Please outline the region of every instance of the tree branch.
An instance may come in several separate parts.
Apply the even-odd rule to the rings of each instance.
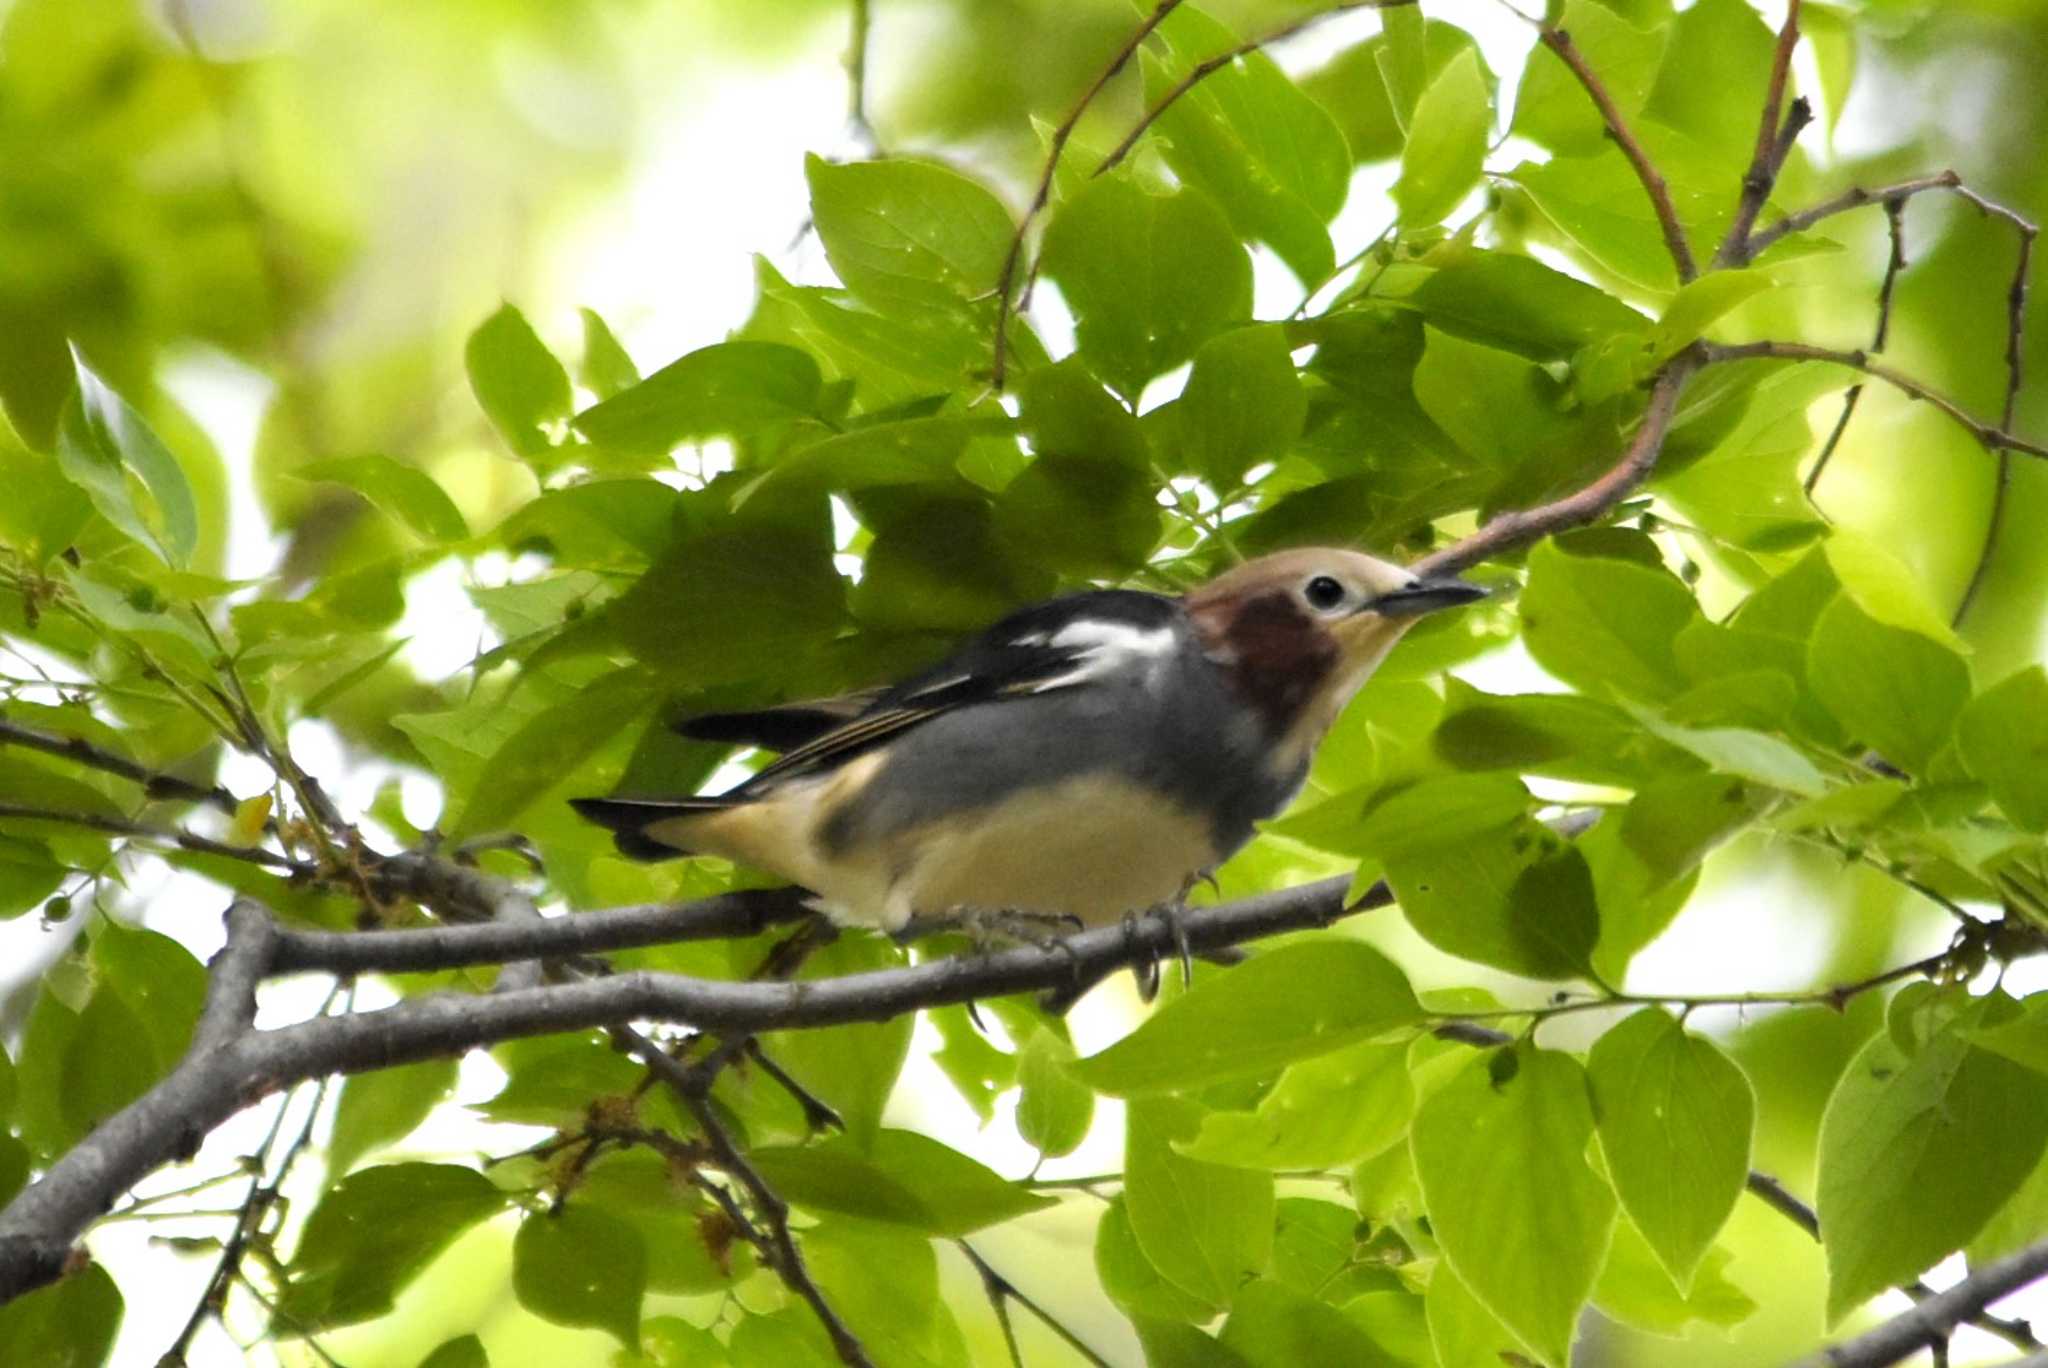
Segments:
[[[314,872],[312,866],[260,847],[232,845],[170,827],[161,827],[129,819],[98,814],[47,809],[14,803],[0,803],[0,819],[51,822],[114,834],[142,838],[189,850],[266,866],[297,875],[308,875]]]
[[[1620,460],[1602,476],[1570,495],[1536,508],[1501,512],[1473,533],[1450,546],[1422,558],[1413,568],[1420,575],[1455,574],[1507,549],[1595,520],[1641,484],[1650,474],[1674,418],[1679,395],[1686,382],[1702,363],[1691,350],[1673,359],[1653,383],[1645,412],[1634,436]]]
[[[1012,234],[995,287],[997,311],[992,354],[991,386],[999,393],[1005,385],[1008,354],[1008,326],[1013,315],[1012,296],[1024,246],[1029,230],[1048,202],[1057,168],[1066,146],[1081,118],[1106,86],[1126,67],[1143,42],[1180,4],[1183,0],[1160,0],[1151,13],[1135,29],[1052,132],[1045,164],[1031,199]]]
[[[0,746],[15,745],[43,752],[88,767],[125,778],[143,787],[145,796],[153,800],[198,802],[230,816],[235,816],[240,802],[225,787],[199,784],[146,767],[78,737],[48,732],[0,719]]]
[[[1884,201],[1890,251],[1879,291],[1877,317],[1870,351],[1881,352],[1887,342],[1896,283],[1906,264],[1902,225],[1903,199],[1888,199]],[[1836,422],[1805,478],[1803,487],[1810,500],[1822,474],[1831,460],[1856,410],[1865,387],[1860,381],[1848,390]]]
[[[2043,1240],[2005,1258],[1979,1268],[1955,1284],[1916,1303],[1912,1308],[1864,1333],[1799,1362],[1794,1368],[1886,1368],[1929,1346],[1944,1345],[1956,1329],[1987,1309],[1990,1304],[2048,1275],[2048,1240]]]
[[[1821,360],[1843,365],[1877,378],[1915,399],[1933,404],[1990,451],[2012,451],[2048,460],[2048,447],[2028,440],[1975,418],[1953,400],[1917,380],[1871,357],[1866,351],[1837,349],[1796,342],[1768,340],[1737,344],[1702,344],[1707,364],[1762,357],[1791,360]]]
[[[1799,37],[1800,0],[1788,0],[1787,14],[1776,40],[1753,156],[1744,176],[1736,211],[1711,263],[1716,268],[1746,263],[1753,254],[1751,231],[1776,182],[1777,177],[1799,131],[1811,120],[1811,108],[1799,100],[1781,126],[1780,118],[1793,53]]]
[[[644,971],[478,996],[447,991],[373,1011],[315,1019],[267,1031],[250,1029],[254,982],[278,966],[277,947],[287,937],[260,908],[243,900],[229,911],[229,945],[216,960],[199,1036],[216,1047],[192,1051],[155,1087],[86,1136],[0,1214],[0,1302],[56,1277],[72,1243],[118,1196],[160,1165],[193,1152],[200,1137],[248,1105],[296,1082],[333,1072],[352,1073],[453,1054],[505,1039],[642,1020],[678,1022],[727,1034],[883,1020],[920,1008],[1056,987],[1177,954],[1175,932],[1158,919],[1080,933],[1051,948],[1025,947],[837,978],[796,982],[727,982]],[[1190,949],[1208,951],[1283,932],[1326,926],[1346,913],[1347,876],[1184,913],[1181,926]],[[587,948],[578,924],[604,913],[515,924],[529,935],[512,952],[538,958]],[[290,963],[295,970],[329,967],[303,946]],[[349,973],[379,967],[358,954],[345,959]],[[418,931],[398,936],[443,937],[450,932]]]
[[[711,1107],[708,1094],[716,1070],[688,1070],[647,1037],[627,1026],[615,1026],[612,1033],[675,1093],[701,1129],[713,1163],[746,1190],[765,1231],[745,1222],[742,1227],[754,1238],[762,1258],[819,1319],[842,1362],[853,1368],[874,1368],[862,1344],[830,1304],[808,1270],[789,1226],[789,1206],[744,1156]]]
[[[1650,201],[1680,283],[1691,282],[1698,274],[1698,269],[1675,208],[1668,185],[1632,131],[1602,81],[1565,30],[1547,21],[1538,24],[1539,40],[1567,66],[1599,110],[1608,133],[1629,162]]]
[[[1746,1181],[1746,1188],[1753,1195],[1797,1225],[1817,1242],[1822,1239],[1817,1212],[1776,1179],[1757,1170],[1751,1170]],[[2040,1342],[2025,1322],[2004,1319],[1980,1310],[1964,1319],[1970,1324],[2002,1339],[2016,1348],[2031,1349],[2040,1347]],[[1900,1290],[1917,1303],[1926,1301],[1939,1295],[1923,1281],[1916,1280],[1900,1286]]]
[[[1311,12],[1261,35],[1201,61],[1149,108],[1137,123],[1094,170],[1090,177],[1098,177],[1111,170],[1125,159],[1142,137],[1169,108],[1207,77],[1245,57],[1292,37],[1335,15],[1365,9],[1388,9],[1416,4],[1420,0],[1341,0],[1328,8]]]
[[[2007,383],[2002,410],[2001,427],[2008,432],[2014,427],[2018,398],[2023,380],[2023,333],[2029,269],[2037,230],[2030,222],[2014,217],[2019,225],[2019,244],[2015,273],[2008,291],[2008,321],[2006,347]],[[1993,495],[1979,554],[1953,615],[1952,625],[1959,625],[1967,615],[1990,572],[2008,507],[2012,468],[2010,449],[1998,451]]]

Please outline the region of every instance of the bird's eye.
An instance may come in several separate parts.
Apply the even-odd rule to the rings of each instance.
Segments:
[[[1310,579],[1303,590],[1309,604],[1316,609],[1327,611],[1340,605],[1346,599],[1346,591],[1342,583],[1334,577],[1323,575]]]

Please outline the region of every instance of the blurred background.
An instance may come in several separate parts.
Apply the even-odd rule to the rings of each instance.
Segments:
[[[537,488],[489,429],[463,374],[464,338],[504,301],[516,303],[558,355],[577,356],[593,308],[646,372],[741,325],[753,305],[757,255],[799,282],[829,279],[806,222],[803,154],[927,153],[971,171],[1020,210],[1042,157],[1042,139],[1136,22],[1122,0],[0,0],[0,400],[15,431],[43,445],[72,380],[67,338],[167,436],[201,494],[203,527],[231,529],[210,563],[228,577],[332,577],[390,554],[390,526],[339,489],[293,478],[318,459],[380,453],[429,471],[476,529],[490,529]],[[1799,85],[1822,99],[1802,192],[1953,167],[1974,186],[2039,221],[2048,204],[2048,5],[2023,0],[1809,6],[1812,42],[1837,45],[1825,72],[1803,51]],[[1636,963],[1631,989],[1767,988],[1864,973],[1942,946],[1947,925],[1900,901],[1892,884],[1758,840],[1722,851],[1678,925]],[[1940,418],[1874,390],[1819,496],[1830,517],[1892,543],[1946,603],[1969,577],[1990,496],[1991,462]],[[1983,415],[2000,407],[2013,234],[1952,199],[1913,202],[1889,356]],[[346,779],[344,804],[361,811],[388,792],[408,823],[430,825],[440,800],[430,779],[380,756],[404,752],[387,723],[493,642],[464,590],[517,573],[505,556],[420,563],[405,587],[403,677],[290,738],[309,770]],[[330,1338],[346,1363],[407,1362],[446,1335],[477,1327],[502,1362],[608,1362],[605,1337],[549,1328],[517,1308],[503,1279],[505,1232],[476,1231],[409,1293],[397,1318]],[[1585,1345],[1587,1364],[1733,1365],[1775,1361],[1818,1333],[1818,1250],[1780,1218],[1745,1202],[1730,1232],[1731,1274],[1764,1308],[1736,1331],[1673,1342],[1602,1328]],[[1759,1164],[1805,1192],[1824,1087],[1869,1028],[1867,1000],[1846,1017],[1817,1010],[1751,1016],[1730,1040],[1762,1095]],[[2022,462],[1994,579],[1969,627],[1980,680],[2042,656],[2048,480]],[[1072,1209],[989,1240],[987,1253],[1098,1343],[1135,1356],[1119,1317],[1089,1289],[1090,1211]],[[1881,214],[1836,223],[1849,251],[1818,273],[1780,334],[1838,346],[1864,345],[1885,244]],[[119,1362],[144,1362],[187,1312],[205,1261],[183,1272],[140,1231],[94,1241],[130,1295]],[[1015,1175],[1033,1158],[1002,1115],[984,1131],[938,1082],[918,1046],[896,1102],[904,1116]],[[218,896],[139,874],[127,896],[149,924],[207,954],[218,942]],[[1533,35],[1499,5],[1435,0],[1427,12],[1471,30],[1508,100]],[[0,980],[14,1029],[23,993],[70,932],[27,917],[0,928]],[[1334,234],[1343,257],[1391,219],[1385,162],[1362,165]],[[1274,51],[1288,71],[1306,76],[1378,24],[1361,11]],[[970,1271],[943,1265],[977,1352],[1001,1353]],[[1083,1049],[1121,1029],[1131,1007],[1121,990],[1092,998],[1075,1027]],[[1247,34],[1302,14],[1301,6],[1213,0],[1205,8]],[[1108,1105],[1070,1172],[1116,1168],[1120,1117]],[[1394,927],[1388,938],[1420,982],[1471,981]],[[1261,251],[1258,314],[1284,315],[1301,290]],[[1475,678],[1541,686],[1526,658],[1513,651],[1481,664]],[[2048,389],[2036,380],[2020,395],[2019,430],[2048,430]],[[1120,89],[1082,131],[1128,127],[1137,93]],[[414,1147],[474,1150],[459,1121],[415,1137]],[[1958,1360],[1993,1361],[1998,1345],[1965,1337]],[[2027,347],[2045,365],[2043,310],[2036,308]],[[1056,306],[1039,317],[1056,353],[1064,348]],[[32,678],[35,662],[8,657],[0,676]],[[205,1351],[236,1362],[235,1347],[215,1336]],[[14,437],[0,427],[0,485]],[[290,1344],[255,1351],[309,1362]]]

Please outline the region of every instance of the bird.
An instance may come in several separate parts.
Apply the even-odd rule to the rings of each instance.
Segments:
[[[727,792],[709,796],[614,796],[571,799],[580,815],[611,830],[620,853],[642,861],[711,854],[798,884],[833,922],[901,934],[916,922],[979,911],[1096,926],[1172,906],[1286,807],[1304,783],[1314,751],[1338,715],[1418,617],[1484,598],[1486,590],[1454,577],[1425,576],[1350,548],[1288,549],[1243,562],[1179,597],[1124,588],[1086,589],[1015,610],[937,664],[894,685],[834,698],[689,718],[676,726],[687,737],[780,751],[779,757]]]

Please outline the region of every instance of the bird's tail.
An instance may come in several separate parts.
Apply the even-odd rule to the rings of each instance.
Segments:
[[[620,854],[639,861],[660,861],[694,853],[687,842],[686,822],[677,821],[695,815],[727,811],[736,804],[731,797],[637,798],[615,797],[569,799],[571,805],[581,816],[610,830]],[[659,835],[649,832],[654,826],[663,828]]]

